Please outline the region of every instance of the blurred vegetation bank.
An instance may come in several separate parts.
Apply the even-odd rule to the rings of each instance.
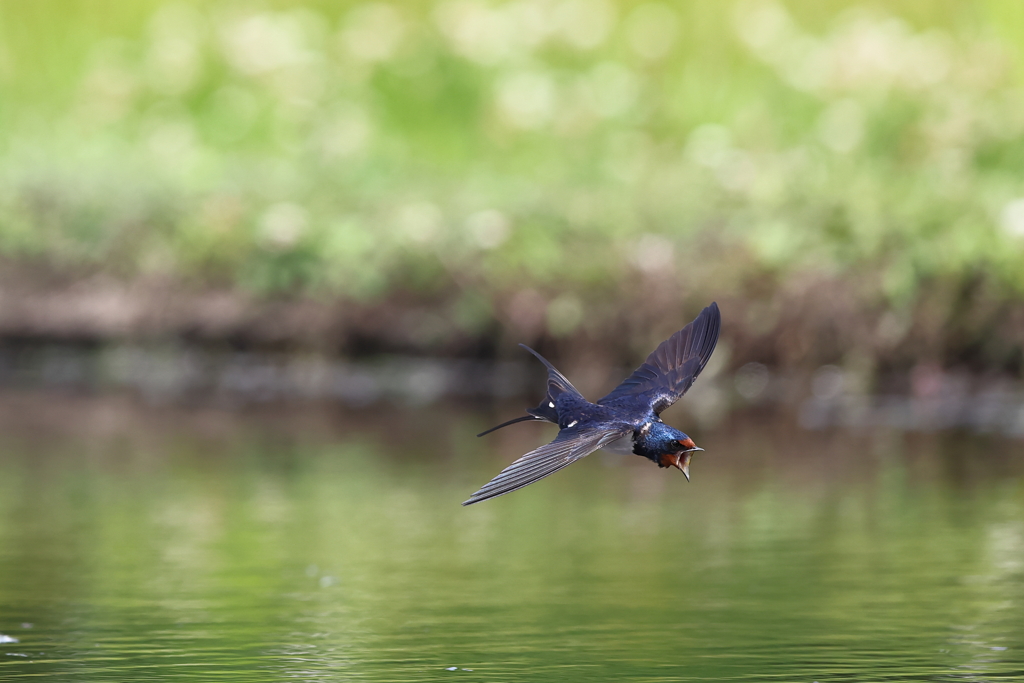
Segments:
[[[342,351],[373,349],[489,355],[518,341],[602,349],[630,362],[713,298],[722,303],[733,364],[751,360],[790,367],[857,361],[884,371],[924,362],[1021,373],[1024,324],[1024,5],[1012,1],[847,3],[817,0],[714,2],[567,0],[347,2],[178,2],[90,0],[0,1],[0,333],[14,335],[110,338],[180,335]]]

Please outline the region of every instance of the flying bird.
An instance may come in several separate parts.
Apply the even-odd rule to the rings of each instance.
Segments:
[[[686,393],[707,363],[717,343],[722,319],[717,304],[712,302],[690,323],[659,345],[635,371],[610,393],[594,403],[587,401],[557,369],[532,348],[519,344],[539,359],[548,369],[547,394],[538,406],[527,410],[528,415],[505,422],[478,435],[483,436],[500,428],[523,421],[545,421],[557,424],[561,430],[553,441],[522,456],[461,504],[469,505],[512,492],[535,482],[600,449],[623,455],[634,454],[648,458],[660,467],[677,467],[689,479],[689,463],[694,452],[701,450],[688,435],[665,424],[659,415]]]

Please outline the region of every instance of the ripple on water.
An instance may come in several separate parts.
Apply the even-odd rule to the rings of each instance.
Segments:
[[[610,468],[590,459],[530,489],[467,510],[457,503],[538,435],[520,431],[495,453],[473,438],[479,419],[454,412],[429,421],[399,414],[404,432],[360,420],[323,435],[247,417],[211,432],[189,421],[156,427],[143,421],[122,434],[72,430],[28,439],[0,433],[0,631],[0,660],[1,680],[183,678],[233,680],[450,680],[453,675],[504,681],[866,680],[1013,680],[1024,675],[1024,504],[1019,444],[959,434],[954,452],[940,441],[885,437],[851,444],[846,432],[806,435],[752,425],[702,437],[721,457],[705,458],[694,484],[671,478],[638,462]]]

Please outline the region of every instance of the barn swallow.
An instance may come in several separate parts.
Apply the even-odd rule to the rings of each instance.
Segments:
[[[545,421],[557,424],[561,430],[553,441],[522,456],[461,504],[469,505],[512,492],[537,481],[600,449],[619,454],[635,454],[648,458],[660,467],[677,467],[689,479],[689,463],[694,452],[702,451],[688,435],[663,423],[659,415],[686,393],[707,363],[717,343],[722,319],[717,304],[712,302],[690,323],[659,345],[635,371],[610,393],[594,403],[588,402],[556,368],[532,348],[519,344],[539,359],[548,370],[546,395],[538,406],[527,410],[528,415],[505,422],[478,435],[482,436],[506,426],[523,421]]]

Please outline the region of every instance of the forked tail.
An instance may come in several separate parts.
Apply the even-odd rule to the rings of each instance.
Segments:
[[[540,360],[548,370],[547,387],[545,396],[538,406],[526,410],[528,415],[510,420],[476,435],[482,436],[506,426],[520,422],[541,420],[558,424],[557,399],[566,392],[582,399],[582,395],[575,388],[568,379],[540,354],[524,344],[518,345],[530,352]]]

